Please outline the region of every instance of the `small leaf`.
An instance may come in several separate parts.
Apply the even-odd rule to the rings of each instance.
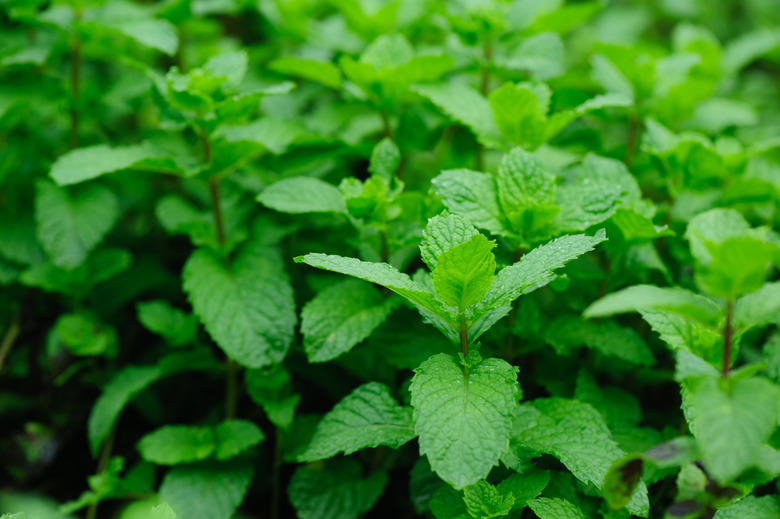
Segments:
[[[112,147],[105,145],[97,145],[73,150],[59,157],[52,166],[50,175],[59,186],[79,183],[106,174],[130,168],[146,160],[160,158],[166,154],[162,151],[147,143],[118,147]]]
[[[443,203],[452,213],[465,218],[478,227],[489,231],[494,234],[506,234],[503,215],[498,203],[498,193],[495,180],[491,175],[465,169],[444,171],[432,180],[433,187],[438,195],[442,197]]]
[[[447,214],[441,214],[430,219],[423,232],[423,236],[420,248],[422,259],[433,272],[435,268],[439,257],[453,246],[465,243],[479,233],[468,220],[459,216]]]
[[[761,497],[748,496],[719,510],[715,513],[714,519],[774,519],[780,516],[780,506],[777,499],[774,495],[769,495]]]
[[[280,73],[299,77],[320,83],[331,88],[338,89],[341,84],[341,75],[338,67],[329,62],[318,61],[290,56],[286,56],[273,60],[268,64],[268,68]]]
[[[401,155],[398,147],[390,138],[384,138],[373,149],[369,165],[369,171],[373,174],[383,179],[390,184],[401,161]]]
[[[346,207],[339,189],[319,179],[310,177],[294,177],[277,182],[265,190],[258,196],[257,200],[267,206],[281,212],[294,213],[327,212],[346,213]]]
[[[300,395],[293,393],[289,372],[279,364],[267,370],[261,369],[251,369],[246,371],[245,383],[247,391],[254,402],[262,407],[271,422],[279,428],[286,430],[293,424],[295,409],[300,399]]]
[[[528,502],[528,507],[541,519],[587,519],[582,511],[575,505],[565,499],[555,498],[548,498],[540,497]]]
[[[430,358],[417,369],[410,388],[416,431],[419,437],[420,453],[427,456],[433,470],[443,479],[458,489],[463,488],[485,478],[504,452],[508,450],[512,414],[520,394],[516,373],[518,369],[499,359],[487,359],[472,367],[465,373],[462,367],[454,357],[444,354],[438,354]]]
[[[264,440],[265,436],[262,431],[254,423],[244,420],[232,419],[220,423],[214,428],[215,454],[216,459],[222,461],[234,457],[248,449],[255,446]]]
[[[137,304],[138,320],[150,331],[162,336],[173,345],[178,346],[192,343],[195,339],[198,323],[195,317],[171,306],[166,300],[156,300]]]
[[[415,437],[411,408],[399,406],[391,396],[388,388],[382,384],[372,382],[361,386],[339,402],[319,423],[306,450],[298,456],[299,461],[312,461],[331,457],[341,452],[347,455],[364,448],[387,445],[395,450]]]
[[[535,149],[544,142],[547,123],[546,109],[543,113],[540,101],[535,91],[528,85],[507,83],[490,93],[489,100],[493,115],[503,137],[512,144],[531,150]]]
[[[436,267],[433,272],[433,283],[438,297],[447,304],[458,308],[459,312],[464,312],[465,308],[480,301],[495,277],[496,262],[492,250],[495,246],[494,242],[489,241],[485,236],[479,234],[472,237],[469,241],[451,247],[439,256]]]
[[[469,486],[464,489],[464,501],[469,514],[474,518],[485,519],[490,519],[507,515],[512,509],[515,502],[515,498],[511,493],[507,494],[502,493],[488,482],[482,480],[474,484]]]
[[[778,321],[780,317],[780,282],[775,282],[766,284],[757,291],[739,298],[734,307],[734,325],[741,330],[744,331],[755,326],[764,326]]]
[[[214,449],[214,435],[210,428],[190,426],[166,426],[144,436],[138,443],[138,449],[145,460],[161,465],[173,465],[202,460],[210,456]]]

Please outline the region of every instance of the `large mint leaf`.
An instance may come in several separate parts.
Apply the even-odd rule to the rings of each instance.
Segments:
[[[536,156],[520,148],[515,148],[509,153],[505,155],[500,165],[497,178],[499,198],[506,214],[520,209],[519,208],[545,204],[554,204],[556,192],[555,177],[549,173]]]
[[[492,250],[495,246],[494,242],[489,241],[484,235],[477,234],[468,241],[451,247],[438,257],[437,265],[433,272],[433,283],[438,297],[448,305],[458,308],[460,312],[464,312],[465,308],[480,301],[495,277],[496,261]]]
[[[497,125],[503,137],[512,144],[531,150],[535,149],[544,142],[546,134],[547,118],[544,103],[540,101],[534,88],[526,84],[515,85],[511,83],[506,83],[500,88],[492,92],[489,97],[490,105]]]
[[[600,490],[611,464],[625,454],[612,439],[608,428],[599,412],[591,406],[578,401],[559,398],[537,399],[521,407],[515,422],[514,437],[512,441],[513,448],[521,447],[555,455],[581,482],[594,484]],[[646,487],[641,482],[628,504],[628,510],[633,514],[646,517],[649,511],[649,505]]]
[[[479,306],[480,311],[500,307],[512,301],[524,293],[530,292],[539,284],[549,281],[553,275],[554,270],[561,268],[570,261],[591,250],[598,244],[607,239],[605,233],[602,229],[592,237],[584,235],[568,235],[556,239],[531,251],[522,257],[520,261],[499,271],[485,297]]]
[[[147,143],[142,144],[119,147],[112,147],[105,145],[98,145],[73,150],[59,157],[52,166],[50,175],[58,185],[65,185],[79,183],[109,173],[130,168],[136,165],[140,165],[146,160],[162,158],[165,152]]]
[[[161,484],[159,491],[160,500],[169,504],[178,517],[193,519],[230,519],[244,499],[254,474],[252,464],[244,459],[220,463],[204,462],[175,468],[167,473]]]
[[[464,374],[464,369],[454,357],[444,354],[437,354],[426,361],[417,369],[410,388],[412,405],[414,409],[415,426],[419,439],[421,454],[427,456],[433,470],[443,479],[457,488],[463,488],[485,478],[502,454],[508,450],[512,414],[520,394],[517,378],[517,369],[500,359],[488,359],[472,366]]]
[[[347,455],[364,448],[386,445],[396,449],[415,437],[411,408],[399,406],[391,396],[388,388],[382,384],[372,382],[360,386],[337,404],[319,423],[306,450],[297,457],[301,461],[312,461],[331,457],[341,452]]]
[[[379,263],[365,262],[357,259],[317,253],[312,253],[294,258],[297,263],[304,263],[319,268],[353,276],[386,287],[411,301],[422,311],[427,311],[431,316],[440,320],[445,325],[454,326],[453,318],[432,293],[414,281],[405,274],[399,272],[391,266],[385,263]]]
[[[441,84],[421,85],[414,86],[413,90],[427,98],[448,116],[456,121],[466,125],[476,136],[479,141],[484,145],[491,148],[502,148],[503,144],[498,127],[495,122],[488,100],[474,89],[464,84],[452,83],[445,83]]]
[[[271,208],[281,212],[294,213],[327,212],[346,213],[346,207],[340,189],[316,178],[308,177],[294,177],[277,182],[258,195],[258,201]]]
[[[763,378],[731,380],[731,389],[724,387],[725,382],[718,377],[706,377],[699,380],[691,380],[683,405],[692,431],[698,440],[704,463],[710,476],[722,485],[732,482],[746,469],[756,464],[762,446],[778,426],[778,410],[780,406],[780,388],[775,384]]]
[[[495,180],[492,175],[464,169],[444,171],[432,180],[433,187],[438,195],[442,197],[443,204],[453,213],[468,219],[471,223],[494,234],[505,234],[507,226],[499,206],[498,193]]]
[[[452,246],[459,245],[469,240],[478,233],[472,224],[466,219],[457,215],[441,214],[430,219],[423,232],[423,238],[420,244],[421,257],[433,272],[437,264],[437,259]]]
[[[696,319],[702,323],[716,324],[720,321],[721,309],[714,301],[685,289],[676,287],[665,288],[648,285],[635,285],[608,295],[590,305],[583,313],[584,317],[589,318],[603,317],[623,313],[647,311],[668,312]]]
[[[313,465],[299,467],[293,475],[288,488],[289,498],[300,519],[354,519],[370,510],[382,494],[387,482],[387,473],[376,471],[365,477],[361,476],[362,469],[356,461],[349,459],[342,459],[330,463],[323,468]]]
[[[258,242],[249,242],[232,262],[229,271],[223,260],[209,250],[197,250],[189,258],[183,269],[183,284],[193,308],[214,340],[230,358],[247,367],[261,367],[280,362],[285,356],[292,340],[296,319],[292,290],[278,252]]]
[[[91,185],[72,191],[67,191],[47,181],[39,181],[36,185],[35,213],[38,238],[54,264],[58,267],[70,270],[82,264],[90,253],[113,227],[119,215],[119,204],[115,195],[107,188],[96,185]]]
[[[304,348],[310,362],[323,362],[331,360],[347,352],[370,335],[387,317],[396,305],[397,298],[386,298],[374,287],[367,283],[356,280],[346,280],[323,290],[303,307],[301,314],[301,332],[304,337]]]

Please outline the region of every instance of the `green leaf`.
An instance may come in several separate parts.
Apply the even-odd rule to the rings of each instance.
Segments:
[[[516,85],[510,82],[495,90],[488,96],[493,115],[503,137],[512,144],[531,150],[535,149],[544,142],[545,138],[547,122],[546,110],[542,111],[542,107],[536,92],[530,85],[524,84]]]
[[[716,325],[721,319],[721,308],[712,300],[679,287],[663,288],[650,285],[635,285],[608,295],[590,305],[583,313],[584,318],[598,318],[617,314],[641,311],[669,312],[695,319],[703,323]]]
[[[304,337],[304,346],[309,362],[323,362],[331,360],[347,352],[368,337],[388,316],[396,305],[397,299],[385,299],[378,290],[367,283],[356,280],[346,280],[323,290],[303,307],[301,314],[301,332]]]
[[[22,273],[19,280],[26,286],[40,287],[42,290],[62,293],[80,300],[97,284],[107,280],[126,270],[130,266],[132,258],[127,251],[116,249],[104,249],[96,252],[87,258],[85,262],[72,270],[64,270],[49,263],[36,263]]]
[[[641,455],[629,455],[613,463],[605,477],[603,491],[606,501],[613,510],[618,510],[627,506],[641,479],[643,467],[643,460]]]
[[[575,477],[584,483],[591,483],[601,490],[606,475],[612,463],[625,455],[612,439],[609,430],[600,414],[592,406],[577,401],[558,398],[536,399],[530,404],[525,404],[520,407],[522,411],[515,420],[515,429],[512,444],[514,449],[520,447],[554,455],[570,470]],[[628,504],[628,510],[633,514],[647,517],[649,506],[646,487],[641,483]]]
[[[494,242],[488,240],[485,236],[479,234],[472,237],[469,241],[450,247],[438,257],[437,265],[433,272],[433,283],[438,297],[447,304],[458,308],[459,312],[463,313],[467,307],[480,301],[495,277],[496,261],[492,250],[495,246]]]
[[[166,300],[156,300],[140,303],[136,306],[138,319],[145,328],[154,333],[161,335],[171,344],[175,346],[190,344],[195,340],[197,329],[197,319],[192,315],[173,307]]]
[[[293,177],[278,182],[267,188],[258,196],[257,200],[266,206],[281,212],[292,213],[329,212],[346,213],[346,208],[340,189],[316,178],[308,177]]]
[[[489,101],[476,90],[464,84],[456,83],[440,83],[442,84],[417,85],[413,86],[414,91],[427,98],[452,119],[463,124],[473,131],[480,143],[490,148],[502,148],[503,144],[500,133],[492,114]]]
[[[101,25],[112,28],[131,38],[144,46],[158,50],[169,56],[173,56],[176,52],[179,42],[176,27],[166,20],[144,18],[130,19],[117,19],[101,22]]]
[[[233,419],[220,422],[214,429],[215,450],[214,454],[217,460],[223,461],[232,458],[248,449],[257,445],[265,439],[265,436],[260,428],[252,422],[246,420]]]
[[[498,490],[503,494],[512,494],[515,499],[512,510],[522,510],[526,505],[528,501],[537,497],[543,491],[550,481],[550,472],[546,470],[536,469],[531,469],[518,473],[514,473],[499,483]]]
[[[184,267],[182,276],[184,288],[195,311],[212,337],[228,356],[243,366],[252,367],[261,367],[280,362],[285,357],[293,337],[296,318],[292,290],[278,252],[255,240],[244,246],[231,263],[230,271],[226,267],[224,261],[208,250],[197,250],[190,257]]]
[[[499,206],[496,182],[492,175],[464,169],[444,171],[432,180],[433,187],[438,195],[442,197],[443,204],[453,213],[467,219],[476,226],[487,230],[494,234],[506,234],[502,212]]]
[[[646,344],[632,328],[623,327],[611,322],[596,323],[562,315],[545,328],[544,337],[547,342],[557,349],[565,349],[583,345],[596,350],[606,356],[618,358],[637,365],[651,365],[656,363],[652,353]]]
[[[428,507],[436,519],[473,519],[471,515],[469,514],[462,496],[458,491],[447,485],[441,485],[435,492],[429,502]]]
[[[555,176],[549,173],[538,158],[532,153],[527,152],[520,148],[514,148],[507,154],[503,158],[498,171],[497,179],[499,198],[506,214],[510,213],[520,208],[538,205],[554,203],[556,193]]]
[[[305,128],[296,121],[287,119],[268,117],[264,117],[258,120],[242,125],[222,125],[216,130],[214,135],[223,139],[228,145],[223,147],[220,141],[216,142],[216,152],[230,153],[235,156],[232,161],[228,160],[223,160],[222,170],[228,170],[234,166],[267,151],[278,155],[283,153],[302,135],[306,133]],[[249,146],[242,146],[242,144],[252,144]]]
[[[166,503],[162,503],[152,508],[149,514],[149,519],[177,519],[177,515],[170,506]]]
[[[313,465],[299,467],[293,475],[288,488],[289,498],[300,519],[355,519],[372,508],[381,495],[387,483],[387,473],[378,471],[362,478],[360,464],[350,459],[343,459],[330,463],[323,468],[318,468]]]
[[[722,61],[722,67],[727,74],[735,74],[755,60],[770,51],[780,46],[780,30],[773,28],[760,28],[749,32],[741,33],[738,37],[731,41],[725,46]]]
[[[224,52],[209,59],[202,68],[206,72],[215,78],[224,78],[227,83],[233,86],[238,85],[243,79],[248,67],[248,56],[245,50],[241,50],[230,52]]]
[[[540,285],[552,279],[554,270],[561,268],[570,261],[591,250],[598,244],[606,240],[606,233],[601,229],[592,237],[584,235],[569,235],[558,238],[544,245],[538,247],[523,256],[520,261],[499,271],[489,290],[480,304],[478,310],[482,310],[500,307],[512,301],[521,295],[530,292]]]
[[[169,504],[178,517],[185,517],[189,519],[230,519],[244,499],[254,474],[252,464],[244,459],[219,463],[203,462],[175,468],[168,472],[161,483],[159,491],[160,500]]]
[[[254,402],[262,407],[271,422],[276,426],[285,430],[289,429],[293,422],[295,410],[301,395],[293,394],[289,372],[279,364],[267,370],[261,369],[251,369],[246,371],[245,383],[247,391]]]
[[[772,519],[780,517],[780,506],[776,497],[772,495],[768,495],[762,497],[748,496],[719,510],[715,513],[714,519],[741,519],[745,518],[756,519]]]
[[[430,358],[417,369],[410,388],[416,432],[419,437],[420,453],[427,456],[433,470],[443,479],[458,489],[463,488],[485,478],[502,454],[508,450],[512,414],[520,394],[516,373],[518,369],[499,359],[488,359],[470,367],[464,374],[464,369],[453,356],[439,354]]]
[[[0,215],[0,255],[16,263],[27,265],[38,263],[44,260],[44,252],[37,240],[36,234],[35,223],[32,216],[16,217],[6,211]]]
[[[334,89],[340,88],[341,84],[341,75],[338,67],[329,62],[318,61],[290,56],[286,56],[273,60],[268,64],[268,68],[280,73],[298,77],[317,82]]]
[[[98,245],[115,224],[119,215],[119,206],[116,196],[108,189],[98,185],[88,185],[76,191],[67,191],[47,181],[38,181],[36,185],[36,197],[35,210],[38,238],[54,264],[58,267],[70,270],[82,264],[94,247]]]
[[[732,380],[730,389],[723,387],[726,383],[715,377],[705,377],[698,381],[692,380],[683,404],[692,431],[699,443],[704,463],[710,476],[721,485],[732,482],[746,469],[756,464],[762,444],[766,442],[778,425],[778,410],[780,406],[780,389],[777,385],[762,378]]]
[[[468,220],[460,216],[448,214],[442,214],[431,218],[423,231],[423,237],[420,245],[421,257],[432,271],[436,268],[438,258],[451,247],[465,243],[479,233]]]
[[[413,302],[420,311],[427,311],[431,317],[441,320],[444,326],[451,325],[453,318],[432,293],[414,281],[405,274],[399,272],[391,266],[385,263],[379,263],[365,262],[352,258],[316,253],[312,253],[294,258],[297,263],[304,263],[319,268],[353,276],[386,287]]]
[[[766,284],[757,291],[742,297],[738,299],[734,307],[734,315],[733,322],[736,327],[742,331],[744,331],[755,326],[763,326],[777,322],[780,317],[780,282],[775,282]]]
[[[514,496],[510,493],[506,494],[501,493],[497,488],[482,479],[475,484],[469,486],[464,489],[464,501],[469,514],[474,518],[485,519],[490,519],[507,515],[513,507],[515,500]]]
[[[690,242],[691,252],[698,263],[705,267],[709,267],[713,260],[713,247],[722,244],[728,240],[748,237],[752,237],[761,240],[766,235],[765,230],[757,229],[751,229],[750,225],[740,213],[735,210],[718,208],[696,215],[689,223],[684,237]]]
[[[79,356],[92,356],[103,355],[114,357],[117,351],[118,341],[116,330],[112,327],[100,322],[94,315],[87,313],[75,313],[71,314],[64,314],[59,317],[55,325],[55,330],[59,338],[72,354]]]
[[[399,406],[391,396],[388,388],[382,384],[373,382],[360,386],[337,404],[319,423],[306,450],[298,456],[299,461],[311,461],[333,457],[340,452],[348,455],[358,450],[385,444],[395,450],[415,437],[411,408]]]
[[[165,426],[145,435],[138,443],[138,449],[145,460],[161,465],[173,465],[198,461],[208,458],[214,450],[215,445],[213,432],[209,428],[192,426]]]
[[[369,165],[369,170],[372,174],[384,179],[390,185],[401,162],[401,154],[397,145],[390,138],[384,138],[373,149]]]
[[[528,502],[529,508],[541,519],[587,519],[582,511],[575,505],[565,499],[557,498],[547,498],[541,497]]]
[[[160,377],[160,370],[155,366],[147,366],[143,367],[129,366],[118,372],[103,389],[102,393],[92,410],[88,422],[88,434],[90,447],[92,454],[96,455],[102,443],[108,435],[122,410],[130,400]]]
[[[97,145],[73,150],[59,157],[51,167],[50,175],[58,185],[62,186],[78,183],[117,171],[128,169],[137,165],[143,165],[144,161],[163,157],[165,152],[147,143],[117,147],[111,147],[107,145]]]

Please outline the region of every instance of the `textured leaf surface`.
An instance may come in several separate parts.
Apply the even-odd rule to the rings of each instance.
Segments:
[[[469,86],[461,84],[445,83],[447,84],[423,85],[418,85],[413,88],[416,92],[428,98],[446,114],[453,119],[465,125],[471,129],[481,143],[488,147],[495,148],[503,147],[501,136],[492,114],[489,102],[478,92]]]
[[[538,498],[528,502],[528,505],[540,519],[587,519],[582,511],[575,505],[565,499],[555,498]]]
[[[596,323],[563,315],[554,321],[546,328],[544,336],[546,341],[556,348],[566,349],[577,346],[583,345],[596,350],[607,356],[614,357],[639,365],[652,365],[655,361],[651,351],[647,345],[633,329],[620,326],[615,323],[608,322]]]
[[[102,240],[113,227],[119,215],[119,206],[115,195],[109,189],[96,185],[90,185],[76,191],[67,191],[47,181],[39,181],[36,186],[37,191],[35,211],[38,237],[54,264],[60,268],[72,269],[84,262],[88,255]]]
[[[243,500],[253,477],[254,470],[249,462],[242,461],[215,463],[207,462],[175,468],[167,473],[161,484],[159,491],[160,500],[169,504],[178,517],[185,517],[191,519],[230,519]]]
[[[292,213],[327,212],[333,212],[346,213],[346,207],[341,193],[338,188],[319,179],[310,177],[295,177],[282,180],[270,186],[258,196],[258,201],[271,208],[281,212]]]
[[[514,495],[504,494],[495,487],[487,482],[483,480],[473,485],[466,487],[464,491],[464,502],[469,514],[473,517],[478,517],[484,519],[488,519],[507,515],[510,511],[515,503]]]
[[[495,180],[491,175],[465,169],[445,170],[431,181],[437,193],[442,197],[444,205],[453,213],[466,218],[477,227],[485,229],[495,234],[506,233],[501,210],[499,206],[497,189]]]
[[[331,360],[347,352],[370,335],[387,317],[395,306],[397,299],[387,299],[375,288],[367,283],[356,280],[346,280],[323,290],[304,306],[301,315],[301,332],[304,337],[304,348],[310,362],[323,362]]]
[[[364,448],[385,445],[395,449],[409,441],[415,436],[411,409],[399,406],[391,396],[388,388],[383,384],[372,382],[361,386],[339,402],[320,422],[308,447],[299,457],[299,461],[312,461],[331,457],[341,452],[347,455]]]
[[[564,236],[534,249],[522,257],[520,261],[499,271],[489,290],[480,304],[480,308],[488,309],[499,307],[530,291],[536,285],[549,280],[553,276],[553,272],[572,260],[589,251],[606,239],[605,233],[602,229],[592,237],[584,235],[572,235]]]
[[[539,159],[533,154],[519,148],[515,148],[509,153],[505,155],[501,163],[497,177],[500,201],[506,212],[512,211],[513,209],[541,204],[554,204],[556,194],[555,177],[546,170]]]
[[[777,427],[780,404],[780,389],[777,385],[762,378],[734,380],[730,392],[723,389],[718,378],[708,377],[694,383],[683,404],[691,429],[699,443],[705,465],[709,474],[721,485],[731,482],[746,469],[756,464],[761,446]]]
[[[592,483],[600,490],[611,464],[625,454],[612,439],[609,430],[600,414],[592,406],[577,401],[559,398],[537,399],[530,404],[523,405],[515,421],[516,427],[512,442],[513,448],[522,447],[554,455],[580,480],[585,483]],[[628,504],[628,510],[633,514],[647,517],[649,505],[646,487],[641,483]]]
[[[496,261],[492,250],[495,246],[494,242],[489,241],[484,235],[479,234],[474,236],[468,241],[451,247],[438,258],[437,265],[433,272],[433,283],[438,297],[448,305],[458,308],[461,313],[469,306],[480,301],[495,277]]]
[[[470,368],[466,378],[462,367],[454,357],[444,354],[439,354],[430,358],[417,369],[410,388],[412,405],[414,409],[415,426],[419,439],[421,454],[427,456],[433,470],[443,479],[457,488],[463,488],[485,478],[502,454],[508,450],[512,413],[520,394],[517,382],[517,369],[500,359],[487,359]]]
[[[443,214],[431,218],[423,231],[423,237],[420,247],[422,259],[432,271],[436,268],[438,258],[452,246],[459,245],[468,241],[479,232],[468,220],[460,216],[448,214]]]
[[[290,500],[300,519],[354,519],[372,508],[382,493],[387,482],[387,475],[383,472],[374,472],[366,477],[361,477],[361,466],[353,460],[345,459],[330,463],[323,469],[310,466],[303,466],[297,469],[290,482],[288,493]]]
[[[144,436],[138,443],[138,449],[145,460],[162,465],[172,465],[203,460],[210,456],[214,449],[214,435],[209,428],[193,426],[166,426]]]
[[[776,497],[767,495],[762,497],[748,496],[738,502],[721,509],[715,513],[714,519],[741,519],[745,518],[756,519],[775,519],[780,516],[780,506]]]
[[[532,469],[519,473],[514,473],[502,481],[498,486],[498,490],[503,494],[507,494],[511,492],[515,499],[513,506],[513,510],[520,510],[525,507],[528,501],[537,497],[543,491],[550,481],[550,472],[546,470],[536,469]]]
[[[223,261],[210,251],[198,250],[192,254],[183,269],[183,284],[194,310],[214,340],[230,358],[247,367],[261,367],[279,362],[284,358],[292,341],[296,318],[292,291],[279,254],[261,243],[253,242],[241,249],[228,271]]]
[[[98,145],[73,150],[59,157],[52,167],[50,175],[58,185],[76,184],[109,173],[129,168],[143,160],[161,157],[163,152],[146,143],[142,144],[120,147],[112,147],[105,145]]]

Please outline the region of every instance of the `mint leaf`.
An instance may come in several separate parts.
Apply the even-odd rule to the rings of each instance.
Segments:
[[[254,469],[249,462],[242,460],[216,463],[204,462],[175,468],[166,474],[160,486],[159,492],[160,500],[169,504],[178,517],[184,517],[194,519],[230,519],[244,499],[254,474]]]
[[[281,212],[294,213],[327,212],[346,213],[346,207],[339,189],[319,179],[310,177],[294,177],[282,180],[270,186],[259,195],[257,200],[267,206]]]
[[[161,158],[166,153],[147,143],[141,144],[118,147],[112,147],[105,145],[97,145],[73,150],[59,157],[51,167],[50,175],[55,182],[61,186],[79,183],[105,174],[130,168],[146,160]]]
[[[464,489],[464,501],[469,514],[473,518],[488,519],[504,516],[508,514],[512,508],[515,502],[515,498],[511,493],[507,494],[502,493],[492,485],[482,479],[475,484],[469,486]]]
[[[554,455],[569,469],[576,478],[585,483],[591,483],[601,490],[605,477],[613,462],[625,455],[612,439],[610,432],[600,414],[592,406],[573,400],[558,398],[537,399],[520,407],[522,411],[515,420],[515,427],[512,443],[513,450],[520,447]],[[646,517],[649,511],[649,505],[646,487],[641,482],[628,504],[628,510],[633,514]]]
[[[546,103],[537,96],[536,89],[528,84],[518,84],[506,83],[500,88],[490,93],[489,100],[493,115],[503,137],[511,143],[529,150],[534,150],[545,141],[547,124]]]
[[[742,297],[738,299],[734,307],[734,323],[736,327],[743,331],[756,326],[764,326],[778,321],[780,317],[780,282],[775,282],[766,284],[757,291]]]
[[[189,344],[195,340],[197,329],[197,319],[191,314],[187,314],[180,310],[173,307],[165,300],[156,300],[137,304],[138,319],[145,328],[152,332],[160,335],[173,345],[178,346]]]
[[[166,503],[163,503],[152,508],[149,513],[149,519],[177,519],[176,515],[172,508]]]
[[[278,253],[259,242],[251,242],[242,248],[228,270],[223,260],[208,250],[197,250],[190,257],[184,267],[182,275],[184,288],[195,311],[214,340],[230,358],[247,367],[261,367],[279,362],[284,358],[292,340],[296,318],[292,291]]]
[[[536,248],[523,256],[519,262],[500,270],[487,293],[479,305],[478,310],[483,310],[500,307],[512,301],[524,293],[528,293],[541,284],[550,280],[554,276],[553,271],[563,267],[566,263],[591,250],[598,244],[607,239],[605,233],[602,229],[592,237],[584,235],[567,235]]]
[[[221,422],[214,428],[213,435],[215,443],[214,454],[217,460],[223,461],[234,457],[250,448],[255,446],[264,440],[265,436],[260,428],[252,422],[246,420],[232,419]]]
[[[113,227],[119,215],[119,204],[115,195],[108,189],[98,185],[90,185],[74,191],[67,191],[47,181],[38,181],[36,185],[35,213],[38,238],[54,264],[58,267],[69,270],[81,265],[90,253]]]
[[[385,445],[395,449],[411,440],[415,435],[411,409],[399,406],[391,396],[388,388],[382,384],[373,382],[360,386],[337,404],[319,423],[306,450],[297,457],[301,461],[312,461],[331,457],[341,452],[347,455],[364,448]]]
[[[388,316],[396,305],[397,299],[385,299],[377,289],[366,283],[356,280],[346,280],[323,290],[303,307],[301,314],[301,332],[304,337],[304,348],[310,362],[323,362],[331,360],[347,352],[369,336]]]
[[[775,496],[768,495],[762,497],[748,496],[719,510],[715,514],[714,519],[740,519],[748,517],[752,519],[772,519],[780,516],[780,504]]]
[[[293,394],[290,373],[280,365],[276,365],[268,369],[251,369],[246,371],[245,382],[247,391],[254,402],[262,407],[271,422],[276,426],[284,430],[289,429],[293,422],[296,407],[300,399],[300,395]]]
[[[468,220],[459,216],[447,214],[441,214],[430,219],[423,232],[423,237],[420,245],[421,257],[432,271],[436,268],[438,258],[453,246],[463,244],[479,233]]]
[[[397,145],[390,138],[384,138],[373,149],[369,165],[369,171],[373,174],[383,179],[390,185],[401,162],[401,154]]]
[[[773,28],[760,28],[748,32],[742,33],[736,38],[732,40],[725,46],[722,59],[722,65],[725,72],[729,74],[735,74],[743,68],[766,53],[776,48],[780,47],[780,30]]]
[[[492,250],[496,245],[484,236],[479,234],[472,237],[469,241],[451,247],[439,256],[436,267],[433,272],[433,283],[438,297],[448,305],[458,308],[459,312],[463,313],[467,307],[480,301],[494,279],[496,264]]]
[[[504,155],[498,171],[497,180],[500,201],[505,213],[510,214],[520,208],[538,205],[554,203],[556,192],[555,177],[546,170],[539,159],[533,154],[518,148],[514,148],[508,154]]]
[[[437,354],[426,361],[417,369],[410,388],[412,405],[414,409],[415,431],[419,437],[420,453],[427,456],[433,470],[443,479],[459,489],[484,479],[503,453],[508,449],[512,413],[520,394],[516,376],[518,369],[499,359],[487,359],[473,366],[466,372],[454,357],[444,354]]]
[[[491,111],[490,104],[478,91],[464,84],[452,83],[441,83],[443,84],[419,85],[414,85],[413,90],[428,99],[452,119],[463,124],[473,131],[480,143],[490,148],[503,148],[501,136]]]
[[[506,234],[503,215],[498,203],[498,193],[495,180],[491,175],[465,169],[444,171],[432,180],[433,187],[438,195],[442,197],[443,204],[453,213],[467,219],[474,225],[489,231],[494,234]]]
[[[707,377],[697,381],[691,381],[683,404],[691,429],[699,444],[705,466],[711,477],[721,485],[732,482],[746,469],[757,464],[761,446],[777,428],[780,405],[780,387],[762,378],[732,380],[730,390],[721,386],[725,383],[714,377]]]
[[[582,511],[575,505],[565,499],[557,498],[547,498],[541,497],[528,502],[528,507],[541,519],[587,519]]]
[[[214,450],[214,434],[209,428],[190,426],[166,426],[144,436],[138,443],[138,449],[145,460],[161,465],[173,465],[202,460],[210,456]]]
[[[341,75],[339,69],[332,63],[290,56],[286,56],[273,60],[268,64],[268,68],[280,73],[299,77],[320,83],[331,88],[338,89],[341,83]]]
[[[369,511],[380,497],[387,483],[387,475],[383,472],[374,472],[366,477],[362,477],[360,464],[350,459],[344,459],[329,463],[326,467],[306,466],[299,467],[293,475],[288,490],[290,500],[300,519],[355,519],[360,515]]]
[[[525,507],[528,501],[534,499],[543,491],[550,481],[550,472],[546,470],[536,469],[530,469],[519,473],[514,473],[499,483],[498,488],[499,492],[503,494],[511,494],[515,499],[512,509],[516,511],[521,510]]]
[[[611,322],[596,323],[562,315],[545,328],[544,337],[547,342],[557,349],[566,349],[583,345],[596,350],[606,356],[618,358],[636,365],[653,365],[655,361],[651,351],[638,334],[631,328],[623,327]]]

